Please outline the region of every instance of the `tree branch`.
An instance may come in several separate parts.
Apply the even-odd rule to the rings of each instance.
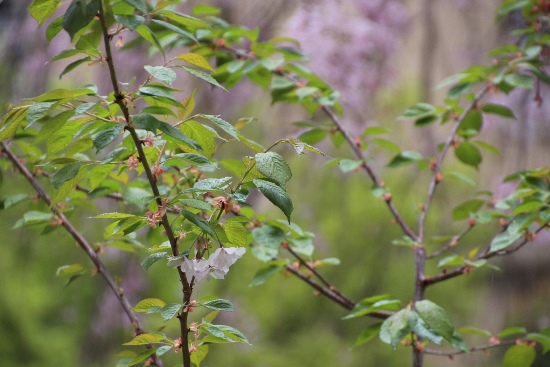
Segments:
[[[345,296],[335,287],[323,276],[318,272],[316,268],[306,261],[298,254],[287,244],[284,248],[292,254],[299,262],[299,263],[305,267],[321,281],[328,289],[339,297],[343,300],[348,304],[356,305],[355,303]]]
[[[480,91],[479,91],[470,104],[465,108],[460,116],[455,122],[444,144],[440,154],[433,169],[433,176],[430,183],[425,203],[424,203],[421,214],[418,221],[418,236],[417,240],[421,243],[424,239],[424,229],[425,223],[429,209],[435,193],[436,188],[440,180],[440,173],[442,164],[455,138],[457,132],[462,122],[466,116],[472,109],[476,108],[479,102],[490,89],[490,85],[488,84]]]
[[[163,204],[155,178],[152,172],[143,149],[142,144],[135,130],[131,125],[131,121],[130,114],[123,95],[119,89],[110,44],[110,38],[105,20],[104,11],[102,1],[99,1],[99,20],[102,28],[103,38],[106,55],[106,61],[108,65],[111,82],[114,91],[115,101],[120,108],[126,121],[126,129],[130,134],[136,147],[140,161],[143,167],[145,172],[157,204],[158,210],[162,208]],[[187,312],[182,312],[180,319],[180,327],[182,334],[182,355],[184,367],[191,367],[189,347],[189,339],[187,323]],[[161,217],[161,222],[171,246],[172,253],[175,257],[179,255],[178,244],[166,213]],[[185,305],[190,301],[192,290],[185,273],[178,266],[177,270],[182,284],[183,300]]]
[[[145,333],[137,316],[131,309],[132,306],[119,287],[113,277],[99,258],[93,248],[76,228],[63,213],[58,210],[56,206],[52,204],[51,198],[49,196],[35,177],[17,157],[4,141],[0,143],[2,150],[11,162],[13,163],[34,189],[42,200],[48,205],[55,216],[61,220],[61,224],[77,243],[90,259],[111,290],[117,298],[121,306],[134,328],[135,335],[139,335]],[[154,363],[159,367],[163,366],[162,361],[153,353]],[[152,345],[147,345],[147,348],[152,348]]]
[[[473,268],[469,265],[463,265],[450,272],[443,272],[437,275],[430,277],[424,277],[423,283],[425,287],[434,284],[450,279],[463,274],[469,273]],[[532,240],[527,236],[525,236],[524,239],[515,246],[511,246],[501,251],[490,252],[490,245],[486,247],[487,248],[472,260],[475,261],[485,259],[489,259],[496,256],[504,256],[516,252]],[[547,222],[540,226],[534,233],[536,234],[548,227],[549,222]]]

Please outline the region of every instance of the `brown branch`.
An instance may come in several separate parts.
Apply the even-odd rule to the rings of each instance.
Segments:
[[[440,249],[431,254],[426,256],[426,259],[432,259],[438,257],[444,253],[457,246],[459,242],[474,226],[475,225],[469,225],[469,226],[465,228],[458,234],[452,237],[450,241],[444,246]]]
[[[106,56],[106,61],[108,65],[111,82],[114,92],[115,102],[120,108],[127,123],[125,128],[130,134],[138,153],[139,158],[145,172],[157,204],[159,211],[164,204],[163,204],[158,187],[156,183],[156,179],[152,172],[143,149],[142,144],[135,130],[131,125],[131,120],[129,111],[125,101],[124,94],[119,90],[110,43],[111,39],[106,25],[102,1],[99,1],[99,20],[101,25]],[[182,341],[182,355],[184,367],[191,367],[189,347],[189,339],[187,323],[187,312],[182,312],[180,319],[179,317]],[[178,244],[166,213],[161,217],[161,222],[171,246],[172,253],[175,257],[179,255]],[[191,298],[192,290],[185,273],[178,267],[177,269],[182,286],[183,298],[184,304],[188,304]]]
[[[295,268],[292,265],[288,264],[285,267],[286,270],[305,282],[320,293],[343,307],[348,310],[352,310],[355,306],[355,303],[340,296],[328,288],[323,286],[313,279],[312,279]],[[394,313],[388,312],[374,312],[367,315],[369,316],[381,319],[386,319]]]
[[[490,85],[488,84],[480,91],[479,91],[472,101],[463,111],[452,127],[450,132],[444,144],[440,154],[433,169],[433,176],[430,183],[425,203],[424,203],[421,214],[418,221],[418,236],[417,240],[421,243],[424,239],[424,227],[428,212],[436,190],[436,188],[440,180],[440,173],[442,164],[455,138],[457,132],[462,122],[466,116],[472,109],[476,108],[479,102],[490,89]]]
[[[108,286],[117,298],[121,306],[134,328],[135,335],[139,335],[145,333],[136,314],[131,310],[132,306],[119,287],[113,277],[99,258],[97,253],[89,243],[63,213],[59,211],[55,205],[52,205],[51,199],[36,178],[18,158],[3,140],[0,145],[4,153],[31,185],[40,197],[50,208],[50,209],[61,222],[61,224],[77,243],[90,259]],[[162,361],[153,353],[154,363],[159,367],[163,366]],[[152,348],[152,345],[147,345],[147,348]]]
[[[472,266],[468,265],[463,265],[449,272],[443,272],[437,275],[430,277],[424,277],[423,283],[425,287],[434,284],[453,278],[460,275],[468,273],[472,270]],[[515,246],[511,246],[503,250],[490,252],[490,245],[486,247],[487,248],[472,260],[474,261],[486,259],[487,260],[493,257],[498,256],[504,256],[515,252],[519,250],[528,243],[532,241],[529,236],[525,236],[524,239]],[[548,227],[549,221],[539,227],[534,233],[536,234]]]
[[[361,166],[365,171],[376,187],[384,187],[382,180],[378,178],[373,168],[366,162],[366,158],[362,150],[357,145],[350,133],[346,130],[334,111],[328,106],[322,104],[321,108],[334,124],[339,131],[343,134],[350,147],[351,147],[355,154],[362,162]],[[415,241],[417,237],[413,230],[409,227],[394,205],[390,197],[385,201],[394,219],[399,225],[405,234]]]
[[[313,274],[332,292],[345,301],[349,304],[356,304],[345,296],[335,287],[323,276],[318,272],[316,268],[307,262],[288,245],[283,247],[292,254],[299,262],[299,263],[305,267]]]

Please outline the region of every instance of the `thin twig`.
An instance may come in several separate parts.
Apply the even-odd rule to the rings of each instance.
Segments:
[[[426,256],[426,259],[432,259],[438,257],[444,253],[457,246],[460,240],[475,226],[471,225],[468,225],[470,226],[464,228],[460,233],[452,237],[450,241],[444,246],[440,249],[431,254]]]
[[[355,303],[345,296],[335,287],[323,276],[318,272],[316,268],[306,261],[298,254],[288,245],[283,247],[288,251],[305,267],[312,273],[331,291],[337,295],[349,304],[353,304]]]
[[[444,144],[440,154],[433,169],[433,175],[428,190],[425,203],[423,205],[421,214],[418,221],[418,236],[417,240],[422,243],[424,239],[424,226],[430,206],[435,194],[436,188],[440,180],[440,172],[443,161],[452,145],[458,130],[463,120],[472,109],[476,108],[479,102],[490,89],[490,85],[488,84],[483,88],[481,89],[455,122]]]
[[[131,310],[132,306],[112,276],[89,243],[63,213],[59,211],[55,205],[52,205],[51,199],[36,178],[18,158],[4,141],[0,143],[2,150],[9,159],[32,186],[39,196],[49,207],[56,217],[60,220],[62,225],[78,244],[90,259],[111,290],[117,298],[121,306],[134,328],[135,335],[139,335],[145,333],[136,314]],[[162,361],[153,353],[154,363],[159,367],[163,366]],[[147,348],[152,348],[152,345],[147,345]]]
[[[295,268],[291,265],[287,263],[285,269],[305,282],[320,293],[343,307],[348,310],[352,310],[355,306],[354,302],[342,298],[328,288],[323,286],[313,279],[312,279]],[[381,319],[386,319],[392,315],[392,312],[374,312],[367,315],[368,316]]]
[[[438,283],[442,281],[450,279],[463,274],[469,273],[472,269],[472,265],[463,265],[449,272],[443,272],[437,275],[430,277],[425,277],[423,281],[424,286],[426,287],[430,285]],[[516,252],[532,240],[527,236],[515,246],[511,246],[503,250],[490,252],[490,245],[486,247],[487,248],[472,260],[475,261],[486,259],[489,259],[496,256],[504,256]],[[534,233],[536,234],[548,227],[548,221],[546,223],[540,226]]]

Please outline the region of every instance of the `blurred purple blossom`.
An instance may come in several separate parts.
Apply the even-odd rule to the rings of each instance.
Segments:
[[[357,114],[363,114],[367,112],[377,89],[390,84],[396,79],[397,71],[391,68],[390,58],[398,50],[400,37],[407,27],[409,18],[405,6],[399,0],[363,0],[337,1],[319,0],[303,2],[286,23],[285,32],[299,41],[305,54],[312,56],[311,68],[342,94],[343,102]]]

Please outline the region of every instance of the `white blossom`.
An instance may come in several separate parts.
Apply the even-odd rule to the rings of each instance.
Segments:
[[[216,279],[223,279],[228,272],[230,266],[234,264],[246,252],[246,248],[242,247],[227,247],[219,248],[207,259],[189,259],[185,256],[181,257],[168,257],[168,266],[178,267],[189,276],[195,278],[195,282],[198,282],[209,275]]]

